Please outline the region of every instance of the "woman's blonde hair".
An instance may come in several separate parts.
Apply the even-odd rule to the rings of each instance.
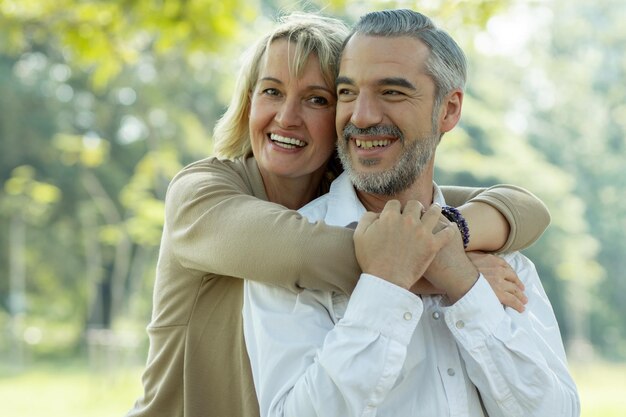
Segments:
[[[219,157],[232,159],[252,154],[249,133],[249,123],[250,97],[258,79],[261,63],[267,50],[272,42],[279,39],[287,39],[294,47],[293,59],[288,63],[291,75],[297,77],[301,75],[309,56],[314,53],[319,60],[323,77],[329,87],[334,87],[342,45],[348,34],[348,27],[340,20],[313,13],[302,13],[298,12],[282,17],[275,29],[255,43],[246,53],[236,81],[235,90],[227,110],[214,127],[214,153]]]

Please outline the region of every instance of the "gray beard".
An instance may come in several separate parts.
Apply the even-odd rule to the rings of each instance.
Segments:
[[[406,190],[415,183],[417,179],[423,172],[428,163],[432,159],[439,140],[437,133],[433,132],[426,137],[416,139],[407,144],[399,130],[394,127],[398,137],[404,149],[399,160],[393,167],[382,172],[372,173],[355,172],[348,148],[349,131],[356,129],[353,125],[349,125],[344,128],[343,136],[337,143],[338,154],[344,169],[349,176],[352,183],[357,190],[371,194],[389,196],[394,196]],[[360,164],[367,166],[373,165],[375,161],[361,158]]]

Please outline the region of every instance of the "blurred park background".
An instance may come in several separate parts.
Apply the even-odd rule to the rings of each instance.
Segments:
[[[580,390],[584,417],[626,416],[626,139],[626,3],[622,0],[465,0],[300,2],[273,0],[0,0],[0,413],[3,417],[122,416],[141,391],[140,376],[147,352],[146,326],[150,318],[152,286],[163,219],[163,198],[169,180],[183,165],[211,154],[211,129],[228,101],[241,51],[281,13],[291,10],[320,10],[351,22],[368,10],[409,6],[430,15],[460,42],[470,59],[470,75],[461,126],[445,137],[439,151],[437,181],[443,183],[479,186],[510,182],[530,189],[548,204],[553,224],[538,243],[525,251],[537,266],[560,323],[570,362]]]

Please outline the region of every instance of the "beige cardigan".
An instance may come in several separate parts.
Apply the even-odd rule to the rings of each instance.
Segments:
[[[165,220],[154,291],[152,320],[147,329],[150,341],[147,366],[143,376],[144,393],[127,416],[174,417],[256,417],[259,413],[242,331],[243,280],[232,277],[257,280],[294,289],[307,288],[351,292],[361,271],[355,261],[351,230],[328,226],[322,223],[311,224],[296,212],[268,202],[256,162],[253,158],[231,161],[208,158],[187,166],[172,181],[167,193]],[[517,250],[532,244],[547,227],[549,220],[547,209],[536,197],[517,187],[498,186],[487,190],[461,187],[442,187],[447,203],[457,206],[481,193],[476,199],[493,205],[503,213],[511,225],[511,233],[505,250]]]

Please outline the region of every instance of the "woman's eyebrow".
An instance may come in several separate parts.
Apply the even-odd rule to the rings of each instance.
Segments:
[[[312,90],[323,90],[331,93],[335,92],[327,87],[328,86],[323,85],[313,84],[308,86],[307,85],[307,89]],[[259,81],[272,82],[273,82],[280,85],[285,84],[282,81],[276,78],[272,77],[263,77],[259,79]]]
[[[260,80],[258,81],[267,81],[274,82],[279,84],[283,84],[284,83],[280,80],[273,77],[263,77],[258,79]]]

